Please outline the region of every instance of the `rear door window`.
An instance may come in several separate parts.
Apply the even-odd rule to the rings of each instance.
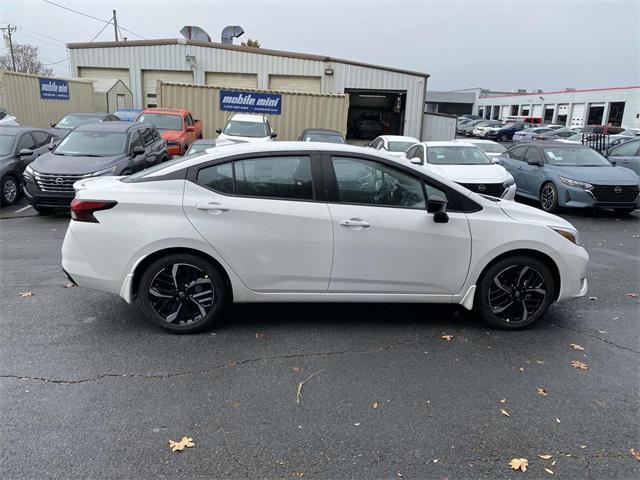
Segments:
[[[510,159],[522,161],[524,161],[524,157],[526,150],[529,147],[525,146],[520,146],[512,149],[508,151],[508,155]]]
[[[148,128],[145,128],[140,130],[142,137],[144,142],[147,146],[154,142],[154,135],[152,129]]]
[[[533,147],[529,147],[526,152],[524,156],[524,160],[527,162],[538,162],[543,163],[543,160],[537,148]]]
[[[18,152],[23,149],[28,149],[32,150],[36,148],[36,143],[34,139],[30,133],[26,133],[21,136],[21,137],[19,141],[17,150]]]
[[[43,146],[51,142],[51,135],[45,132],[39,131],[33,131],[35,132],[31,132],[35,139],[36,143],[38,147]]]

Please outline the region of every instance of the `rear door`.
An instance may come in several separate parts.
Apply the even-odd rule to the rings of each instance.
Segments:
[[[464,213],[449,212],[449,223],[436,223],[426,209],[427,195],[447,196],[444,192],[425,184],[420,178],[373,159],[349,155],[327,155],[324,159],[324,170],[334,197],[328,201],[334,235],[334,253],[331,280],[328,288],[332,292],[384,293],[401,294],[455,294],[459,292],[468,272],[471,249],[471,241],[468,221]]]
[[[616,165],[633,170],[636,174],[640,175],[640,170],[639,166],[640,158],[640,140],[630,140],[612,149],[609,155],[610,160],[615,161]]]
[[[202,236],[231,267],[247,287],[254,291],[269,292],[326,292],[329,282],[333,251],[333,237],[331,221],[327,204],[320,200],[319,175],[312,172],[316,155],[308,152],[298,154],[288,153],[242,157],[225,163],[201,165],[189,172],[190,181],[186,182],[183,205],[186,215]]]

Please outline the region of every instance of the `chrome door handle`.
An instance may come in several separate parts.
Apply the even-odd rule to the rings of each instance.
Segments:
[[[352,227],[357,227],[366,228],[370,227],[370,223],[358,218],[350,218],[352,219],[340,220],[339,223],[341,226]]]
[[[215,212],[219,213],[226,212],[230,210],[230,208],[224,205],[217,203],[198,203],[195,207],[200,210],[211,211],[209,212],[215,213]]]

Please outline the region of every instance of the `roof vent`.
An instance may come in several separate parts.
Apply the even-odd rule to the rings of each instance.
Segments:
[[[186,39],[193,40],[203,41],[207,42],[211,42],[210,36],[201,28],[197,26],[185,26],[179,31]]]
[[[239,26],[235,25],[235,26],[230,25],[225,27],[222,31],[221,36],[221,40],[222,44],[233,44],[233,38],[241,37],[244,33],[243,27]]]

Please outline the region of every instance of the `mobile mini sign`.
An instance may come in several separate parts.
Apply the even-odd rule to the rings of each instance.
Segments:
[[[70,100],[69,91],[69,85],[67,81],[58,79],[43,78],[39,78],[40,94],[41,99],[56,100]]]
[[[244,92],[220,90],[220,111],[230,111],[250,113],[259,113],[271,115],[280,115],[282,110],[282,95],[270,93]]]

